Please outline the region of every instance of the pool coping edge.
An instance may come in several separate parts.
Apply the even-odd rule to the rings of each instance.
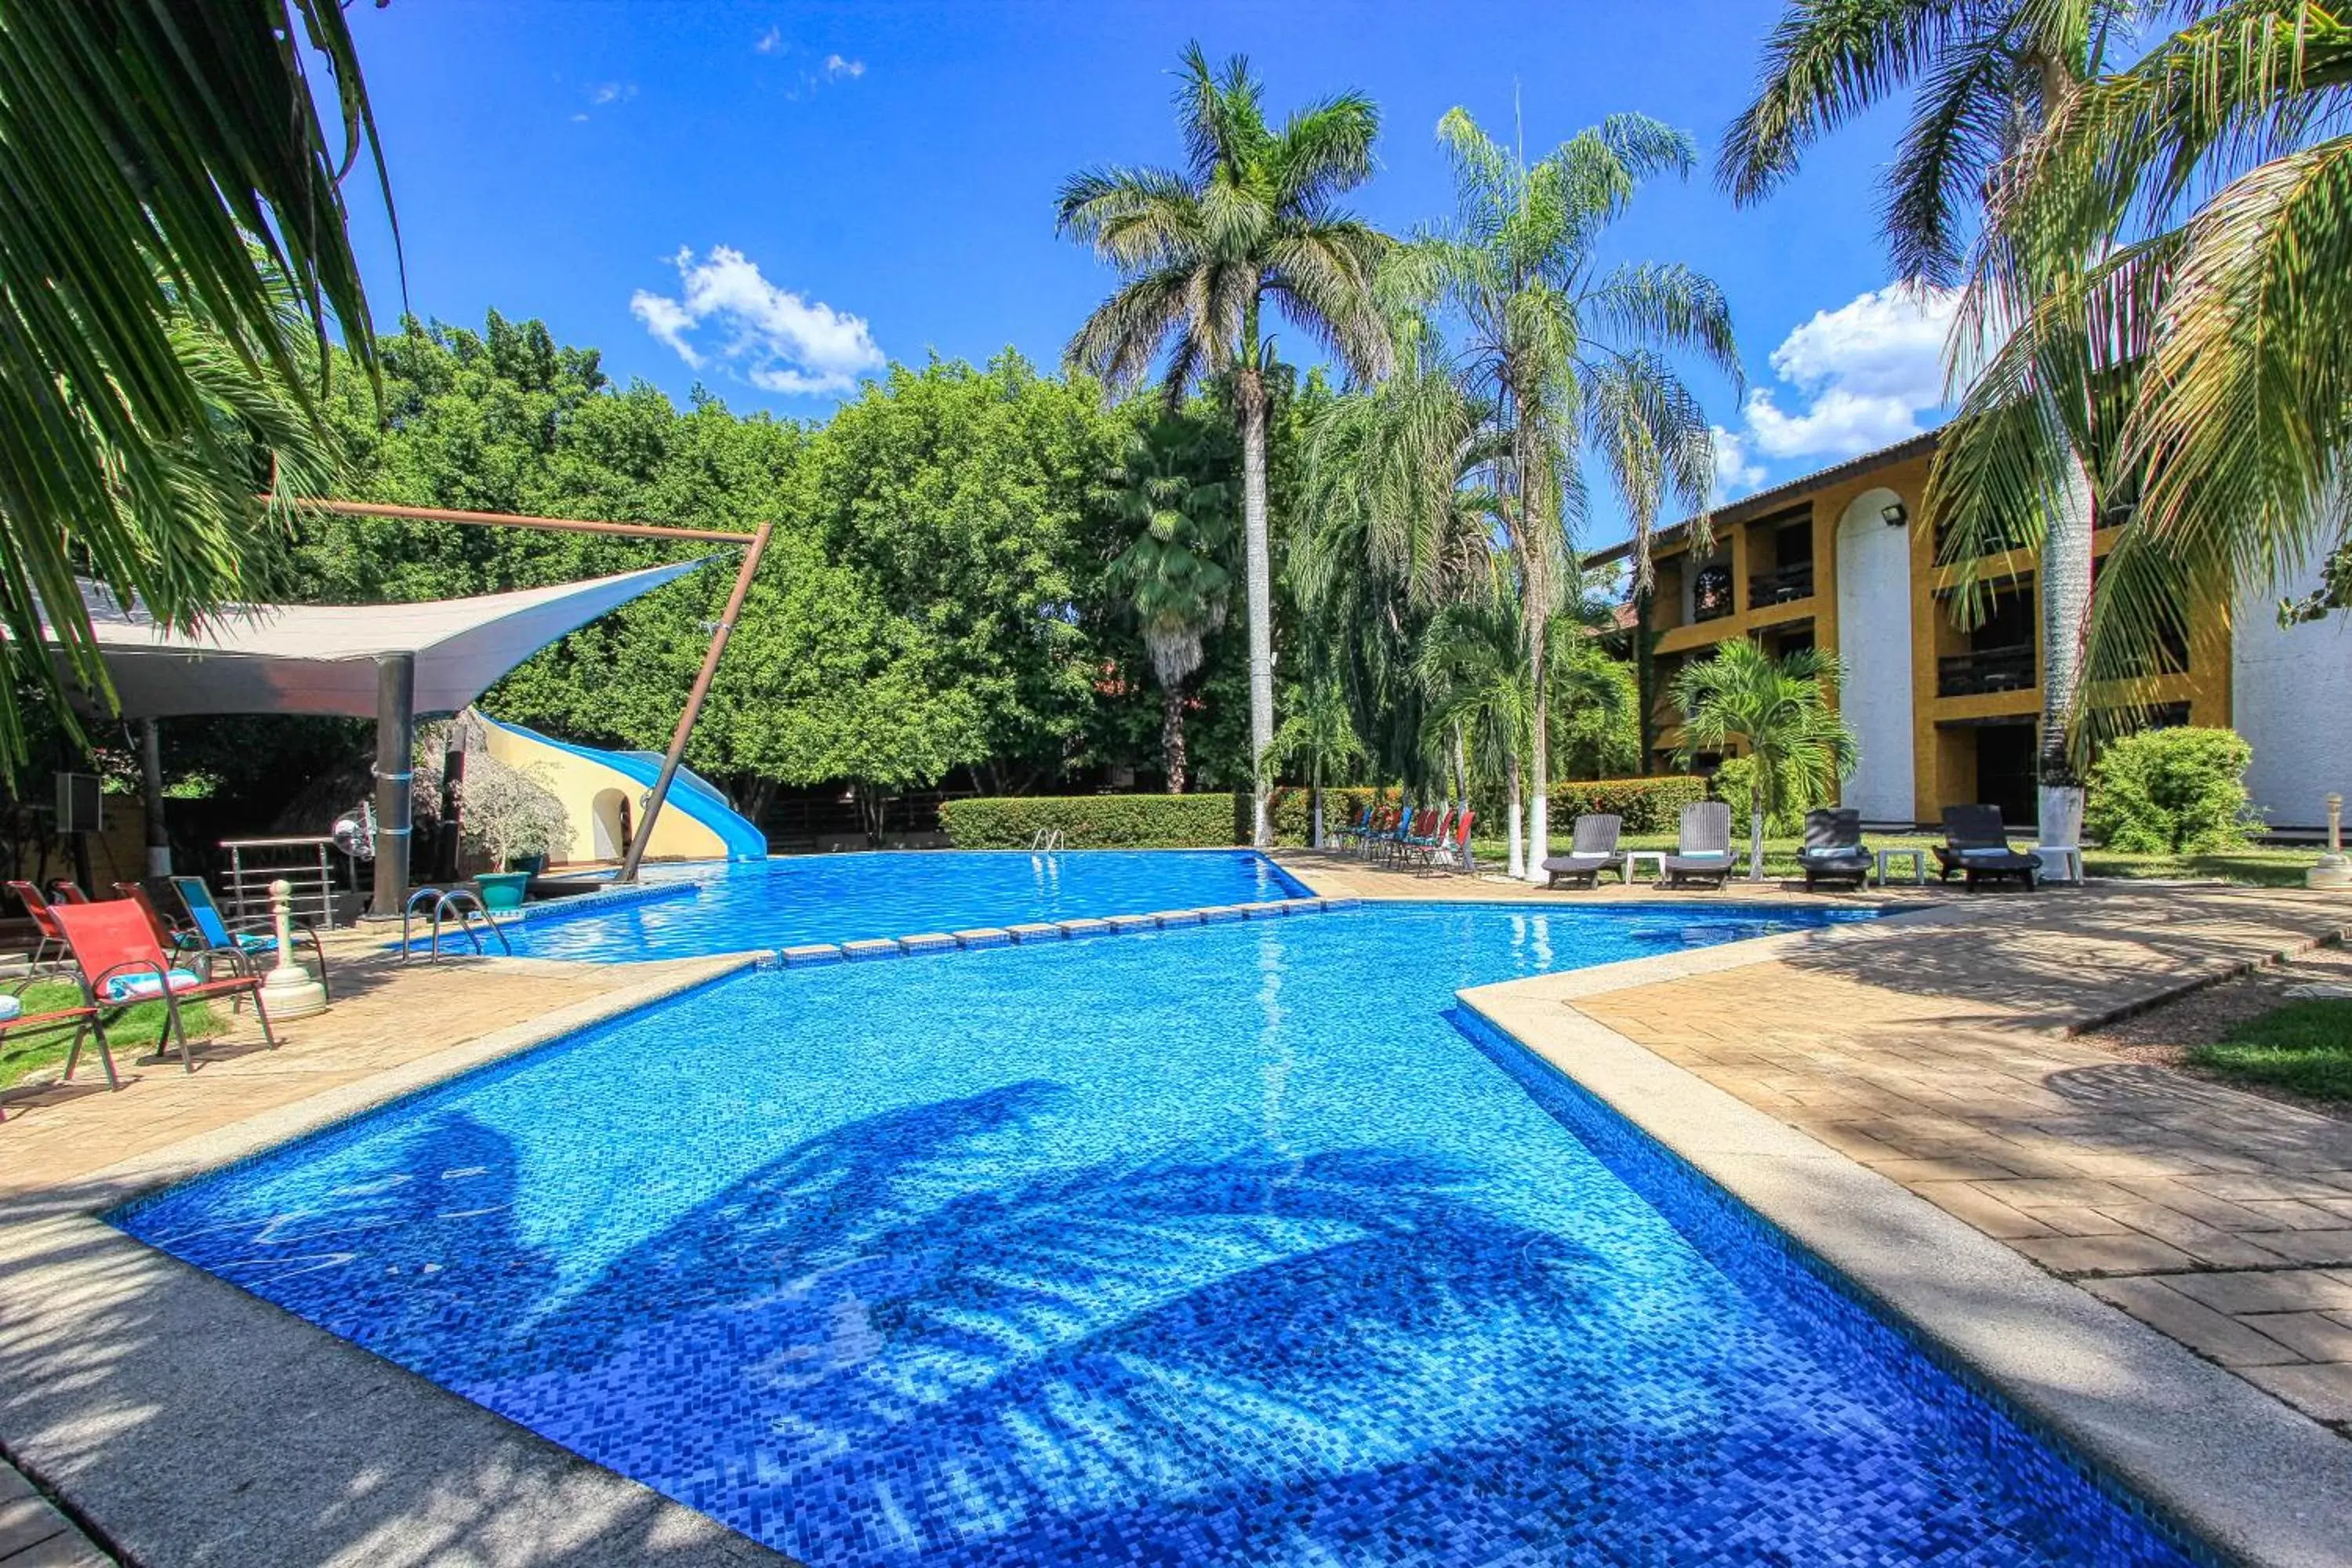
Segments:
[[[1882,919],[1464,989],[1456,1000],[1475,1017],[1549,1066],[1832,1270],[1864,1300],[2227,1560],[2270,1568],[2339,1568],[2352,1560],[2343,1521],[2352,1518],[2352,1446],[2300,1413],[1874,1171],[1591,1018],[1575,1007],[1577,999],[1773,960],[1797,944],[1865,940],[1888,925],[1941,923],[1950,905]]]

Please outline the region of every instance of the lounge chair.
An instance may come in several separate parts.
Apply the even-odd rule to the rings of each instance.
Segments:
[[[242,955],[244,969],[258,975],[263,959],[276,960],[278,944],[274,934],[232,931],[203,879],[193,876],[174,876],[170,880],[188,915],[196,941],[182,940],[181,950],[220,953],[234,952]],[[331,991],[322,945],[314,924],[298,920],[295,923],[296,943],[308,942],[324,997],[331,1002]],[[299,955],[288,955],[288,962],[299,962]]]
[[[193,1055],[180,1011],[182,1001],[226,995],[239,1001],[249,994],[269,1047],[278,1045],[261,997],[259,978],[248,973],[216,980],[174,965],[154,937],[147,914],[128,900],[53,907],[52,913],[64,933],[92,1006],[120,1008],[142,1001],[162,1000],[167,1008],[166,1041],[176,1041],[184,1070],[193,1072]]]
[[[1874,868],[1874,857],[1861,840],[1860,811],[1819,809],[1808,812],[1804,823],[1804,843],[1798,855],[1808,892],[1816,890],[1820,881],[1850,881],[1858,887],[1866,886]]]
[[[1548,876],[1547,887],[1558,887],[1563,879],[1597,889],[1599,873],[1612,868],[1618,869],[1622,882],[1624,879],[1622,858],[1618,849],[1622,817],[1607,814],[1584,814],[1575,819],[1570,854],[1545,858],[1540,868]]]
[[[1701,801],[1683,805],[1679,816],[1677,850],[1661,860],[1664,886],[1705,885],[1721,889],[1735,866],[1730,846],[1730,806],[1721,801]]]
[[[22,880],[9,880],[5,884],[8,891],[19,900],[36,929],[37,940],[29,962],[36,969],[54,955],[62,955],[66,946],[63,935],[55,920],[50,903],[32,882]]]
[[[1956,872],[1964,877],[1966,886],[1972,891],[1981,879],[2012,879],[2021,880],[2026,891],[2034,891],[2042,864],[2039,855],[2017,851],[2009,843],[1998,805],[1970,805],[1944,807],[1942,816],[1946,843],[1932,847],[1940,867],[1939,879],[1947,883]]]
[[[1334,836],[1337,844],[1344,849],[1353,843],[1360,843],[1370,834],[1376,807],[1368,804],[1358,817],[1351,823],[1341,826]]]
[[[1399,846],[1399,854],[1403,859],[1426,861],[1446,839],[1454,814],[1453,805],[1449,803],[1434,814],[1434,822],[1424,819],[1418,831],[1407,834]]]
[[[30,976],[16,980],[0,994],[0,1041],[15,1032],[72,1022],[76,1030],[64,1068],[63,1081],[71,1082],[85,1038],[94,1036],[109,1087],[116,1090],[121,1087],[99,1009],[84,986],[80,1005],[37,1013],[26,1013],[22,994],[37,980],[50,980],[56,977]],[[0,1120],[5,1120],[5,1111],[0,1110]]]
[[[1465,805],[1458,815],[1450,831],[1441,836],[1424,853],[1424,863],[1433,868],[1443,867],[1465,872],[1472,868],[1470,837],[1476,813]]]

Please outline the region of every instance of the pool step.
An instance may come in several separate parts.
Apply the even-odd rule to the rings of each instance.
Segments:
[[[839,943],[816,943],[784,948],[775,956],[785,968],[798,968],[841,963],[1065,941],[1069,939],[1302,915],[1357,908],[1357,899],[1305,897],[1246,904],[1217,906],[1048,922],[1028,922],[1003,928],[975,928],[950,932],[927,932],[893,939],[868,939]]]

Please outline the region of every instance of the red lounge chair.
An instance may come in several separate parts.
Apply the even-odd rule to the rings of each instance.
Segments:
[[[119,1007],[143,1000],[161,999],[166,1004],[170,1037],[177,1042],[184,1069],[193,1072],[193,1057],[180,1014],[181,1000],[250,994],[268,1046],[278,1046],[260,996],[260,980],[248,973],[215,980],[175,967],[155,937],[147,913],[129,900],[53,907],[51,912],[65,935],[94,1006]]]
[[[53,948],[62,953],[66,945],[64,937],[54,918],[51,906],[33,883],[23,880],[10,880],[5,883],[6,889],[19,900],[36,927],[38,939],[30,962],[36,968],[47,960]]]
[[[118,1089],[121,1087],[104,1031],[100,1009],[89,1000],[89,994],[85,988],[83,1005],[35,1014],[22,1012],[22,993],[40,977],[26,977],[0,993],[0,1041],[16,1031],[73,1021],[76,1032],[67,1059],[63,1081],[71,1082],[85,1037],[94,1034],[110,1089]],[[5,1110],[0,1110],[0,1120],[5,1120]]]

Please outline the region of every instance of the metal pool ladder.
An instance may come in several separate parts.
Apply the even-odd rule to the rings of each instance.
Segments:
[[[1061,851],[1065,847],[1063,831],[1058,828],[1040,828],[1034,834],[1030,850],[1034,853],[1048,853]]]
[[[498,941],[504,954],[511,956],[511,943],[499,924],[493,921],[478,895],[463,887],[445,891],[428,885],[413,891],[404,906],[401,950],[403,963],[414,954],[413,931],[420,907],[429,904],[429,939],[425,955],[428,963],[438,959],[444,921],[454,920],[459,931],[467,936],[476,956],[485,952],[479,931],[486,928]]]

